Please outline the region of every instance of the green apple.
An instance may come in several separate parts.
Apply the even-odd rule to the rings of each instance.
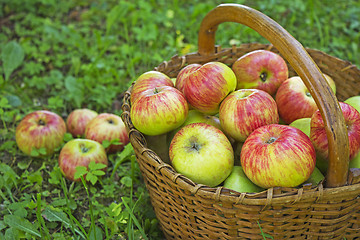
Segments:
[[[310,124],[311,118],[302,118],[298,119],[294,121],[290,124],[288,125],[295,127],[299,129],[303,132],[308,136],[310,137]]]
[[[240,192],[244,192],[251,193],[259,192],[263,190],[262,188],[256,185],[252,182],[250,180],[245,174],[241,166],[234,166],[232,171],[228,178],[224,181],[224,187]]]
[[[351,168],[360,168],[360,152],[350,161],[349,166]]]
[[[359,112],[360,112],[360,95],[356,96],[354,96],[349,98],[344,101],[346,103],[352,106]]]
[[[310,183],[314,185],[316,185],[320,183],[324,178],[324,177],[323,173],[318,169],[320,168],[315,167],[314,171],[312,173],[309,178],[305,183]]]

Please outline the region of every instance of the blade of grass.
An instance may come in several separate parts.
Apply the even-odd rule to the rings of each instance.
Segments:
[[[42,240],[43,239],[51,239],[50,236],[49,230],[46,226],[44,219],[41,214],[41,201],[42,203],[41,197],[41,193],[37,193],[37,204],[36,215],[39,223],[39,227]],[[43,236],[43,231],[44,231],[46,236]]]
[[[122,201],[130,216],[136,226],[139,230],[144,240],[147,240],[148,239],[144,231],[139,222],[134,214],[132,210],[126,202],[123,197],[121,197]]]

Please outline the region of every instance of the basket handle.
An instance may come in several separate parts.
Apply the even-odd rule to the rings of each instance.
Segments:
[[[342,112],[337,100],[329,85],[323,76],[319,68],[301,44],[276,22],[262,13],[249,7],[237,4],[221,4],[209,12],[201,22],[198,38],[198,52],[200,55],[207,56],[215,53],[215,34],[219,24],[225,22],[236,22],[249,27],[257,32],[269,41],[281,54],[290,64],[301,78],[313,97],[319,109],[324,120],[328,140],[329,152],[329,161],[328,170],[326,176],[326,187],[336,187],[345,185],[347,181],[349,164],[349,146],[347,134],[347,130]]]

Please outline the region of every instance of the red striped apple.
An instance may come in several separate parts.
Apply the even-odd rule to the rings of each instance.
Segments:
[[[236,77],[231,68],[223,63],[217,62],[208,62],[196,70],[189,73],[184,82],[184,94],[187,100],[192,107],[197,110],[206,114],[214,115],[214,114],[218,113],[220,104],[223,99],[230,93],[235,90],[236,84]]]
[[[360,114],[355,108],[348,104],[343,102],[339,102],[345,121],[347,127],[349,143],[349,148],[350,154],[349,158],[350,162],[360,150]],[[325,129],[325,125],[319,110],[316,110],[311,118],[310,127],[310,138],[312,141],[319,156],[320,160],[325,161],[326,163],[328,156],[328,142],[326,133]],[[321,169],[322,171],[325,169]]]
[[[221,125],[226,134],[227,134],[236,140],[242,142],[257,128],[262,126],[279,122],[279,118],[275,100],[266,92],[258,89],[239,89],[227,96],[220,105],[219,116]]]
[[[244,89],[254,88],[259,89],[265,91],[271,95],[274,96],[281,83],[285,81],[288,77],[288,68],[286,63],[283,58],[279,55],[270,51],[266,50],[257,50],[248,53],[244,55],[239,58],[233,63],[232,68],[237,78],[237,85],[236,89]]]
[[[131,93],[130,100],[131,104],[140,96],[142,95],[145,90],[152,89],[155,87],[164,86],[169,86],[174,87],[174,84],[172,80],[166,74],[156,71],[149,71],[140,75],[136,80],[132,88]]]
[[[264,188],[279,187],[295,187],[305,182],[311,175],[314,170],[316,161],[316,156],[315,149],[309,137],[297,128],[286,125],[275,124],[271,124],[257,128],[251,133],[244,143],[241,152],[241,165],[247,177],[254,183],[259,186]]]
[[[275,97],[280,117],[287,125],[298,119],[303,118],[310,118],[313,114],[318,108],[315,101],[300,77],[299,76],[295,76],[288,79],[282,83],[277,92]],[[335,83],[332,78],[325,74],[324,73],[325,78],[328,82],[335,94],[336,92],[336,87]]]
[[[198,184],[203,184],[214,187],[223,182],[230,174],[234,165],[234,158],[233,149],[229,140],[222,131],[211,125],[204,123],[193,123],[184,127],[176,133],[170,145],[169,152],[170,160],[172,165],[176,171],[182,174]]]
[[[106,170],[108,163],[106,152],[103,146],[99,143],[93,140],[85,139],[77,138],[79,139],[73,139],[66,143],[61,150],[58,159],[59,167],[63,175],[68,179],[72,181],[80,181],[80,178],[76,179],[74,177],[76,171],[76,167],[81,166],[88,167],[89,163],[92,162],[101,163],[107,166],[102,170]]]
[[[185,80],[189,74],[201,67],[201,64],[193,63],[195,64],[190,64],[185,67],[181,69],[176,78],[175,87],[183,93],[184,93],[184,84]]]
[[[111,142],[118,139],[118,143],[110,144],[106,149],[107,153],[113,153],[117,152],[122,151],[124,147],[129,141],[125,124],[124,123],[120,116],[110,113],[101,113],[89,122],[86,127],[85,132],[85,138],[96,141],[101,143],[105,140]]]
[[[158,135],[166,133],[177,128],[183,124],[188,114],[188,104],[183,94],[179,90],[174,87],[166,86],[157,87],[144,91],[141,97],[136,100],[132,105],[130,115],[134,126],[141,132],[147,135]]]
[[[54,153],[55,149],[61,146],[64,136],[66,132],[66,125],[64,120],[57,114],[53,112],[44,110],[40,110],[29,113],[25,116],[20,122],[16,128],[15,136],[16,142],[20,150],[27,155],[31,155],[33,148],[38,149],[45,147],[46,153],[42,155],[40,151],[40,156],[48,156]]]
[[[90,109],[84,108],[80,109],[76,109],[71,112],[68,116],[66,122],[67,127],[67,131],[72,134],[73,137],[81,137],[84,135],[86,126],[90,121],[98,115],[99,114],[95,111]]]

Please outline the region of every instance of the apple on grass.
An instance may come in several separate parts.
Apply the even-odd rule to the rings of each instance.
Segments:
[[[152,89],[155,87],[166,86],[174,87],[174,84],[170,77],[169,78],[166,74],[156,71],[149,71],[140,75],[136,80],[131,90],[130,103],[133,104],[135,100],[141,96],[145,90]]]
[[[236,89],[251,89],[253,88],[262,90],[268,93],[273,96],[283,81],[284,82],[288,77],[288,68],[286,63],[283,58],[279,55],[270,51],[266,50],[255,50],[244,55],[237,59],[232,65],[232,69],[236,76],[237,80],[237,85]]]
[[[305,85],[302,80],[299,76],[295,76],[288,79],[281,84],[277,92],[275,97],[278,108],[279,113],[281,120],[282,118],[287,125],[298,119],[303,118],[310,118],[313,114],[318,108],[316,103]],[[330,86],[334,93],[336,93],[336,87],[335,83],[331,77],[325,74],[323,74],[325,78],[328,82]]]
[[[68,179],[72,181],[80,181],[80,178],[76,179],[74,177],[76,171],[76,167],[81,166],[88,167],[90,162],[102,163],[107,166],[102,170],[106,170],[108,163],[107,155],[105,150],[103,146],[99,143],[93,140],[85,139],[77,138],[79,139],[73,139],[66,143],[61,150],[58,159],[59,167],[63,175]]]
[[[46,153],[39,153],[40,156],[48,156],[54,153],[56,148],[60,147],[63,141],[64,136],[66,132],[66,125],[64,120],[57,114],[53,112],[44,110],[39,110],[30,113],[25,116],[20,122],[16,128],[15,136],[16,142],[20,150],[24,153],[28,155],[32,155],[33,148],[38,149],[44,148],[46,151]]]
[[[84,108],[80,109],[76,109],[71,112],[68,116],[66,121],[67,131],[72,134],[73,137],[83,137],[85,132],[86,125],[94,118],[99,114],[95,111],[90,109]]]
[[[262,191],[263,189],[252,182],[249,179],[245,174],[241,166],[234,166],[232,171],[230,175],[228,176],[224,182],[224,187],[234,190],[241,193],[244,192],[250,193],[254,193]]]
[[[183,93],[184,93],[184,84],[185,80],[190,73],[196,70],[201,67],[201,64],[193,63],[195,64],[190,64],[181,69],[178,74],[176,78],[175,85],[175,87]]]
[[[308,136],[297,128],[286,125],[274,124],[270,124],[258,128],[252,132],[243,144],[240,158],[243,169],[247,177],[254,183],[262,188],[281,187],[295,187],[305,182],[310,176],[314,170],[316,161],[316,156],[315,149]]]
[[[195,109],[206,114],[213,115],[218,113],[220,104],[225,97],[230,93],[235,90],[236,84],[236,77],[233,71],[228,66],[223,63],[219,62],[208,62],[197,69],[189,73],[184,79],[184,84],[183,88],[184,90],[184,94],[189,104]]]
[[[223,182],[230,174],[234,165],[234,156],[233,149],[229,140],[222,131],[211,125],[204,123],[193,123],[184,127],[176,133],[170,144],[169,153],[170,161],[175,170],[187,177],[196,183],[203,184],[213,187],[217,186]]]
[[[228,95],[223,101],[220,106],[219,113],[219,117],[221,125],[226,134],[227,134],[237,141],[244,142],[251,132],[261,126],[280,122],[279,119],[276,102],[267,92],[257,89],[239,89]]]
[[[142,96],[135,101],[131,106],[131,110],[130,114],[132,122],[136,129],[137,129],[144,134],[152,136],[164,134],[177,128],[183,124],[188,114],[188,104],[183,94],[179,90],[174,87],[166,86],[160,86],[162,87],[157,87],[144,91]]]
[[[107,147],[105,149],[107,153],[113,153],[117,152],[122,151],[124,147],[129,141],[125,124],[124,123],[120,116],[110,113],[101,113],[89,122],[86,127],[85,132],[85,138],[96,141],[102,143],[106,140],[112,143]],[[117,141],[116,143],[113,141]]]

